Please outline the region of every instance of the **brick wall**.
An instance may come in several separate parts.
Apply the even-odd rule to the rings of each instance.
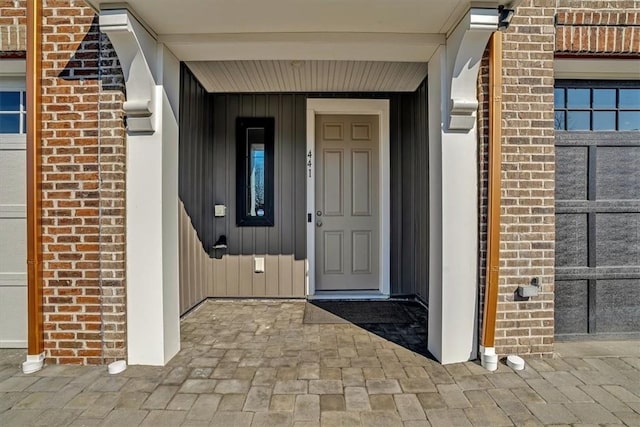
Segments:
[[[554,199],[553,64],[554,55],[637,56],[640,52],[640,1],[548,0],[525,0],[520,5],[504,39],[503,138],[501,252],[501,267],[496,346],[500,354],[518,353],[547,355],[552,352],[554,316]],[[488,55],[484,57],[478,84],[480,106],[479,119],[480,201],[480,294],[482,298],[485,279],[486,245],[487,161]],[[528,284],[533,277],[541,278],[542,294],[528,301],[519,301],[515,294],[518,285]]]
[[[557,27],[555,48],[558,54],[586,55],[603,54],[610,56],[627,55],[631,54],[637,57],[640,53],[640,1],[614,1],[558,0],[557,9]]]
[[[526,0],[521,3],[503,40],[502,193],[499,300],[496,330],[496,349],[499,354],[549,354],[553,351],[554,249],[554,133],[553,110],[554,0]],[[480,144],[480,211],[482,224],[480,229],[482,264],[486,242],[486,142],[486,111],[488,100],[485,95],[481,97]],[[515,292],[518,286],[529,284],[534,277],[539,279],[542,286],[540,296],[520,301]],[[488,77],[485,61],[479,81],[480,90],[487,90]],[[480,271],[481,289],[484,284],[484,264]]]
[[[125,202],[124,133],[122,117],[123,84],[115,53],[104,35],[100,34],[95,13],[82,2],[71,0],[44,0],[43,5],[43,38],[42,109],[44,289],[45,346],[49,363],[74,363],[93,364],[106,363],[125,356],[125,281],[124,274]]]
[[[18,0],[0,0],[0,53],[5,52],[22,51],[26,51],[26,0],[16,1]]]
[[[480,306],[478,324],[479,342],[482,342],[482,334],[486,277],[488,222],[488,168],[489,116],[490,99],[489,94],[489,46],[484,53],[480,67],[477,88],[479,106],[477,115],[478,119],[477,125],[478,131],[478,158],[479,162],[478,169],[478,185],[479,189],[478,194],[478,204],[479,208],[478,213],[478,251],[479,255],[478,268],[478,300]]]

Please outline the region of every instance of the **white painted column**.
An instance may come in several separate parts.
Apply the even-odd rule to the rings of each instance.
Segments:
[[[179,61],[161,44],[126,10],[107,10],[100,14],[101,29],[108,34],[118,54],[126,80],[127,98],[124,108],[127,119],[127,198],[126,202],[127,216],[127,348],[129,364],[164,365],[180,350],[179,314],[178,247],[178,121]]]
[[[477,357],[478,291],[478,172],[476,114],[478,105],[476,89],[479,65],[491,33],[497,29],[498,13],[496,9],[471,9],[447,40],[446,46],[441,46],[429,61],[429,122],[430,228],[428,350],[443,364],[463,362]]]

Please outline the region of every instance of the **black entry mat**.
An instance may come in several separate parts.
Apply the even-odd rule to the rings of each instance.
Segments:
[[[315,301],[309,302],[305,305],[304,324],[336,324],[343,323],[366,324],[374,323],[377,324],[406,324],[413,323],[417,317],[421,317],[419,313],[420,309],[425,310],[418,303],[406,301]]]

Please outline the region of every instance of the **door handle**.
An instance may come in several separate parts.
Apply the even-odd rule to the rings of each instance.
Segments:
[[[321,220],[317,220],[316,223],[317,227],[322,227],[323,223]]]

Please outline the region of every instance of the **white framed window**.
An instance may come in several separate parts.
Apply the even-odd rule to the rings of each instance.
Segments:
[[[640,81],[634,80],[619,81],[615,80],[556,80],[554,92],[555,122],[555,129],[565,131],[640,131]]]
[[[0,134],[22,134],[26,133],[26,94],[24,90],[2,88],[2,82],[0,79]]]
[[[1,72],[0,70],[0,135],[24,135],[26,131],[26,90],[25,65],[24,60],[2,60],[0,63]]]

